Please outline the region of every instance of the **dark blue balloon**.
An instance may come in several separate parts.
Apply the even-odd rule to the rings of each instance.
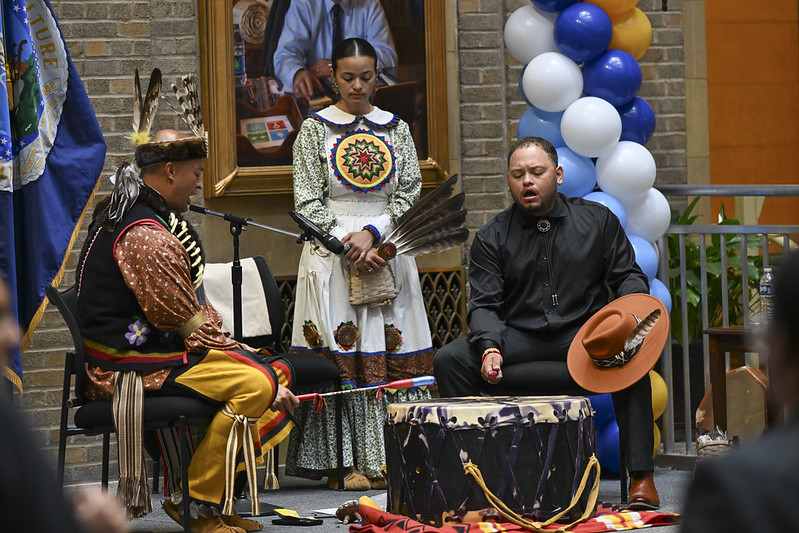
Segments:
[[[588,396],[588,398],[594,411],[594,426],[598,433],[600,430],[612,422],[615,422],[615,413],[611,393]]]
[[[611,423],[597,430],[596,437],[596,455],[603,470],[618,474],[620,471],[620,461],[619,430],[615,419]]]
[[[560,129],[560,119],[563,113],[546,113],[532,107],[521,116],[517,129],[517,138],[532,136],[540,137],[549,141],[556,147],[565,145]]]
[[[554,40],[560,51],[575,62],[584,62],[595,58],[608,49],[613,33],[612,22],[604,10],[593,4],[585,2],[579,2],[564,9],[558,17],[554,25]]]
[[[554,13],[561,12],[566,8],[576,3],[579,0],[532,0],[532,2],[536,7],[542,11]]]
[[[619,49],[609,49],[598,57],[585,63],[583,67],[584,93],[589,96],[594,96],[605,100],[615,107],[619,107],[629,103],[634,99],[642,83],[642,74],[640,66],[635,58],[627,52]]]
[[[637,96],[630,102],[617,108],[621,118],[622,124],[622,130],[620,141],[633,141],[644,146],[652,136],[654,132],[656,124],[655,114],[651,106],[643,99]]]

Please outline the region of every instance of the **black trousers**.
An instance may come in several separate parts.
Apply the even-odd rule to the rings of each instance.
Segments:
[[[585,395],[595,394],[580,388],[570,376],[566,362],[568,348],[578,329],[551,335],[547,334],[532,336],[507,326],[503,351],[502,380],[496,385],[492,385],[483,380],[480,373],[482,353],[468,343],[466,336],[462,336],[438,350],[434,358],[434,372],[441,397],[477,396],[483,394],[498,396],[507,395],[522,395],[539,396],[556,394]],[[648,470],[653,470],[654,426],[650,379],[646,376],[630,387],[612,394],[621,449],[624,453],[628,470],[632,472]]]

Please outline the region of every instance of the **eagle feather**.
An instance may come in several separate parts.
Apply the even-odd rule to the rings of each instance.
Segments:
[[[159,68],[154,68],[150,77],[148,88],[143,98],[142,95],[140,79],[138,69],[135,70],[134,77],[134,103],[131,139],[136,146],[149,141],[150,132],[158,106],[162,83],[161,72]]]
[[[396,228],[384,238],[384,243],[387,247],[395,249],[395,254],[416,255],[423,253],[439,252],[463,243],[468,239],[469,233],[468,229],[462,227],[465,222],[467,213],[463,206],[465,202],[465,196],[462,192],[452,196],[459,175],[455,174],[444,183],[415,204],[398,219]],[[393,257],[392,251],[387,256]],[[380,250],[385,248],[382,244]]]
[[[200,102],[197,90],[197,85],[194,75],[190,74],[182,77],[179,85],[172,83],[172,89],[182,112],[178,114],[189,127],[195,136],[200,137],[204,135],[204,130],[201,112]]]
[[[634,348],[642,343],[647,335],[657,322],[661,314],[661,310],[656,307],[647,317],[640,321],[628,336],[623,347],[625,352]]]

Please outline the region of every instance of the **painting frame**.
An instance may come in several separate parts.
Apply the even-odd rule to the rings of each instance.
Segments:
[[[232,62],[233,40],[233,0],[199,0],[198,5],[202,101],[204,122],[209,135],[209,154],[204,173],[204,197],[209,198],[293,193],[291,165],[258,166],[238,166],[237,162],[235,93]],[[446,48],[446,8],[444,0],[425,0],[425,58],[428,158],[419,161],[425,188],[436,186],[448,177],[449,151]]]

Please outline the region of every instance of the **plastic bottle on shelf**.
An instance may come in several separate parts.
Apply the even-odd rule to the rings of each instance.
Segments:
[[[761,278],[759,284],[761,324],[767,324],[773,319],[773,299],[774,295],[773,288],[773,276],[771,267],[765,267]]]
[[[234,68],[235,88],[242,88],[247,81],[245,61],[245,44],[238,24],[234,24],[233,29],[233,60]]]

